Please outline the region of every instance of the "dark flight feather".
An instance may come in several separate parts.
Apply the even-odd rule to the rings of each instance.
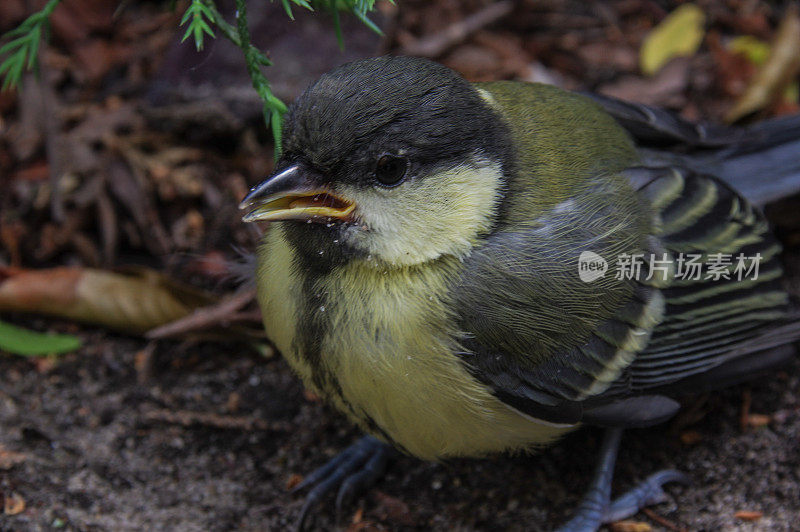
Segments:
[[[732,186],[752,203],[759,206],[800,192],[800,114],[763,121],[746,127],[736,127],[691,123],[674,113],[642,104],[627,102],[596,94],[583,93],[594,100],[634,137],[646,162],[650,163],[673,164],[716,176]]]

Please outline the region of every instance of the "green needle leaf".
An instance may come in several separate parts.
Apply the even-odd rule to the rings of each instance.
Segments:
[[[282,113],[277,110],[273,110],[270,116],[270,123],[273,135],[275,142],[275,147],[276,159],[280,156],[282,149]]]
[[[216,37],[208,22],[216,23],[217,19],[214,10],[204,2],[211,0],[192,0],[192,2],[184,14],[179,25],[185,25],[188,21],[188,27],[181,40],[181,43],[191,36],[194,36],[195,46],[198,51],[202,50],[204,45],[204,35],[208,35],[213,38]]]
[[[193,38],[197,50],[203,50],[205,36],[216,37],[214,30],[218,29],[222,35],[242,49],[253,86],[264,103],[264,118],[268,128],[272,130],[276,145],[276,153],[280,152],[282,118],[288,107],[272,93],[269,83],[260,68],[273,65],[271,60],[250,42],[250,34],[247,27],[246,0],[234,0],[237,8],[236,25],[228,23],[219,11],[214,0],[191,0],[180,20],[180,26],[187,25],[181,41]],[[48,37],[49,17],[61,0],[49,0],[41,10],[29,16],[22,24],[6,33],[2,39],[13,39],[0,48],[0,56],[7,56],[0,64],[1,90],[18,86],[25,68],[35,68],[41,40]],[[376,0],[280,0],[288,16],[294,20],[292,5],[312,11],[316,8],[331,10],[339,48],[344,49],[344,40],[339,10],[349,11],[375,33],[382,35],[380,28],[367,16],[374,8]],[[168,3],[174,9],[176,1],[172,0]]]
[[[0,48],[0,56],[10,54],[0,64],[0,76],[5,73],[0,91],[12,88],[18,85],[24,69],[32,69],[36,64],[38,57],[40,39],[48,35],[49,18],[55,8],[61,0],[49,0],[42,10],[31,15],[17,27],[4,34],[0,39],[14,38]]]
[[[282,0],[282,4],[287,15],[291,20],[295,20],[292,12],[291,6],[288,0]]]
[[[356,17],[371,30],[380,36],[384,35],[383,31],[371,20],[367,16],[365,12],[361,10],[354,10],[353,12]]]
[[[331,9],[332,11],[334,23],[336,38],[340,49],[344,51],[344,42],[341,25],[338,6],[339,0],[333,0]]]
[[[11,52],[17,48],[22,49],[26,48],[27,44],[28,36],[26,35],[11,41],[0,47],[0,55]]]

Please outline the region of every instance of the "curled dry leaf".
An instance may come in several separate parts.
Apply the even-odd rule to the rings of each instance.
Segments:
[[[126,332],[140,333],[186,316],[196,308],[211,303],[214,298],[174,282],[151,270],[138,270],[127,273],[118,273],[93,269],[64,267],[45,270],[24,270],[0,268],[0,312],[21,312],[51,315],[99,325]]]
[[[745,92],[725,117],[726,122],[733,123],[760,110],[765,108],[774,102],[797,76],[800,71],[800,20],[797,5],[791,4],[787,9],[783,19],[777,31],[770,52],[766,61],[751,80]]]

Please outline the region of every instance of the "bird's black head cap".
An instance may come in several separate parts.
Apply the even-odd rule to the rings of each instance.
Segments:
[[[478,151],[504,164],[510,159],[510,144],[505,124],[470,84],[449,68],[421,58],[385,56],[346,64],[326,74],[306,89],[289,111],[284,131],[284,159],[287,165],[299,159],[336,182],[363,181],[364,167],[372,167],[381,153],[404,151],[414,166],[444,165]]]

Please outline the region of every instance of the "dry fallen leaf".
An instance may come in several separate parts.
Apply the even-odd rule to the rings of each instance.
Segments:
[[[0,311],[36,313],[67,318],[129,332],[143,332],[186,316],[196,308],[211,303],[212,298],[173,281],[154,271],[141,269],[125,274],[87,268],[58,268],[43,270],[20,270],[0,267]]]
[[[688,430],[681,433],[680,436],[681,442],[686,445],[693,445],[698,443],[702,440],[702,436],[699,432],[692,430]]]
[[[0,445],[0,470],[8,470],[17,465],[25,461],[28,458],[25,454],[7,450]]]
[[[748,60],[757,65],[761,65],[766,62],[770,52],[770,47],[768,43],[749,35],[732,38],[726,46],[731,52],[744,55]]]
[[[605,95],[626,100],[647,104],[675,107],[683,107],[686,101],[685,92],[690,80],[690,61],[686,58],[675,58],[659,71],[654,77],[646,79],[638,76],[624,76],[615,82],[601,86],[599,92]]]
[[[746,88],[748,81],[754,74],[757,68],[756,64],[750,60],[749,55],[735,50],[724,44],[722,35],[716,31],[709,31],[706,42],[710,51],[714,66],[714,73],[715,83],[724,95],[734,98],[739,98]]]
[[[4,502],[3,506],[5,515],[16,515],[21,513],[25,511],[26,505],[24,499],[15,492],[11,492],[11,493],[3,497]]]
[[[379,491],[375,491],[374,495],[378,502],[378,505],[374,513],[379,516],[383,521],[388,520],[402,525],[411,526],[415,525],[409,506],[402,500]]]
[[[143,349],[136,352],[134,356],[134,366],[137,376],[137,382],[144,384],[150,380],[154,362],[155,344],[154,342],[149,342]]]
[[[700,8],[693,4],[684,4],[677,8],[659,23],[648,35],[643,42],[640,52],[640,68],[645,75],[653,75],[672,58],[680,56],[691,56],[697,51],[704,37],[705,14]]]
[[[346,532],[378,532],[385,529],[377,526],[375,522],[365,520],[357,523],[351,523],[346,530]]]
[[[777,31],[768,57],[765,62],[753,77],[745,92],[725,117],[726,122],[732,123],[765,108],[774,102],[795,79],[800,71],[800,55],[798,51],[800,47],[800,16],[796,4],[790,4]]]
[[[734,514],[736,518],[746,521],[756,521],[763,517],[763,512],[757,511],[738,511]]]
[[[610,527],[613,532],[651,532],[652,528],[648,523],[644,522],[640,522],[628,520],[623,521],[618,521],[610,524]]]
[[[286,489],[290,491],[300,484],[304,478],[298,474],[292,474],[286,483]]]
[[[234,414],[239,410],[241,403],[241,395],[236,392],[231,392],[228,396],[225,406],[225,410],[229,413]]]
[[[770,415],[760,414],[749,414],[746,418],[746,422],[747,426],[756,428],[763,427],[767,425],[772,421],[772,417]]]

